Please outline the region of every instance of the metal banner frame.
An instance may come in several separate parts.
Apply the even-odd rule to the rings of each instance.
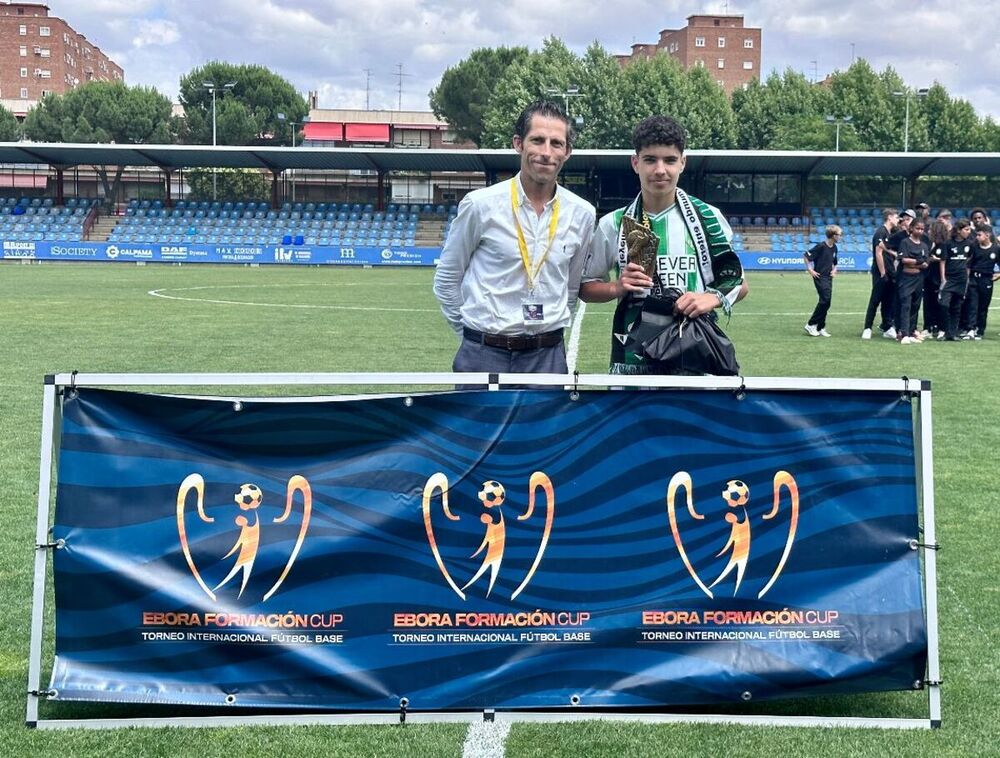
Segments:
[[[925,729],[941,727],[941,680],[939,650],[935,518],[930,381],[897,379],[844,379],[777,377],[694,377],[581,375],[412,373],[380,374],[369,373],[145,374],[72,373],[46,375],[44,383],[26,716],[27,727],[45,729],[187,726],[192,727],[225,727],[253,724],[276,725],[330,725],[498,721],[513,722],[602,720],[651,723],[706,723],[760,725]],[[494,710],[451,712],[410,711],[404,697],[398,713],[319,713],[137,718],[39,719],[39,703],[58,694],[42,689],[42,653],[49,553],[62,547],[49,539],[53,484],[58,479],[55,454],[58,448],[63,396],[79,387],[314,387],[365,386],[381,387],[432,386],[441,391],[461,385],[493,390],[525,384],[561,389],[574,393],[581,389],[615,387],[715,390],[742,394],[757,390],[808,392],[840,391],[865,392],[897,392],[916,403],[914,436],[923,541],[911,546],[922,550],[927,631],[927,668],[923,688],[927,694],[928,714],[923,718],[793,716],[698,713],[597,711],[580,709],[561,712]],[[375,395],[350,395],[263,397],[269,402],[354,400]],[[202,398],[225,399],[237,404],[256,397],[197,395]],[[390,394],[405,397],[408,393],[394,389]]]

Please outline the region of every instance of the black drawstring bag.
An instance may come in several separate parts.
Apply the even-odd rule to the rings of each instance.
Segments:
[[[645,358],[653,374],[682,375],[705,375],[728,376],[739,375],[739,366],[733,344],[718,325],[714,313],[691,318],[674,314],[675,303],[682,291],[668,288],[660,298],[646,297],[640,315],[625,343],[625,348]]]

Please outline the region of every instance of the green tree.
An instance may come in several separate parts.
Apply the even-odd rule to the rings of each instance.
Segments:
[[[782,119],[774,130],[769,149],[782,150],[831,151],[836,148],[836,124],[827,121],[825,117],[815,116]],[[857,151],[863,149],[860,138],[852,123],[841,123],[839,149],[843,151]]]
[[[858,58],[846,72],[839,72],[833,76],[830,87],[834,112],[830,115],[842,116],[850,115],[862,149],[872,151],[901,151],[904,145],[905,107],[906,97],[894,96],[893,92],[905,92],[905,86],[896,72],[890,67],[878,75],[866,60]],[[909,125],[910,150],[919,142],[920,129],[913,102],[910,102],[911,109]]]
[[[583,65],[581,60],[555,37],[546,39],[541,50],[532,52],[523,58],[514,61],[507,70],[507,74],[497,84],[483,116],[483,128],[482,147],[510,147],[514,124],[520,111],[530,102],[540,99],[561,100],[551,92],[565,92],[571,86],[578,86],[583,77]]]
[[[127,144],[163,144],[172,142],[176,127],[172,114],[172,107],[169,99],[152,88],[139,86],[129,87],[120,82],[93,82],[60,95],[48,94],[27,116],[24,123],[24,133],[29,139],[42,142],[110,143]],[[107,166],[95,166],[108,199],[118,198],[124,166],[115,166],[112,179]]]
[[[0,105],[0,141],[7,142],[11,142],[19,140],[22,134],[21,125],[13,114],[8,110]]]
[[[685,100],[686,109],[673,115],[687,130],[689,147],[693,149],[733,149],[737,140],[735,119],[729,99],[723,89],[703,67],[695,67],[686,71],[687,94]]]
[[[268,176],[262,171],[255,169],[243,169],[223,168],[216,169],[214,173],[218,196],[233,200],[245,200],[268,201],[271,196]],[[195,200],[213,200],[213,170],[209,168],[197,168],[185,171],[185,177],[190,188],[189,198]]]
[[[593,42],[582,58],[577,83],[581,97],[572,98],[571,113],[573,117],[581,119],[582,123],[578,125],[577,147],[591,149],[609,149],[629,147],[628,111],[622,90],[622,69],[615,57],[604,50],[599,43]]]
[[[950,97],[946,89],[940,83],[935,83],[929,90],[927,96],[922,98],[921,113],[927,128],[928,142],[927,149],[934,152],[969,152],[982,151],[986,149],[982,123],[969,102],[964,100]]]
[[[692,149],[718,148],[724,149],[733,147],[736,137],[735,123],[732,110],[724,91],[711,77],[705,69],[698,67],[685,71],[676,59],[661,53],[647,59],[632,62],[623,69],[622,91],[628,114],[622,125],[628,136],[636,122],[651,115],[662,114],[676,119],[687,131],[687,148]],[[631,144],[626,136],[625,145]]]
[[[445,71],[438,85],[429,94],[431,108],[437,117],[448,122],[459,137],[481,144],[483,137],[483,116],[494,90],[498,83],[508,76],[508,70],[514,62],[524,60],[529,54],[527,47],[480,48],[472,52],[469,57]]]
[[[818,116],[833,115],[832,100],[829,90],[810,83],[804,75],[789,68],[781,75],[773,71],[763,83],[753,79],[746,88],[737,90],[731,96],[737,132],[736,146],[740,149],[782,149],[775,143],[780,133],[782,141],[786,141],[795,128],[795,124]]]
[[[288,81],[260,65],[240,65],[214,61],[194,69],[181,78],[179,98],[185,112],[182,140],[189,144],[212,144],[212,93],[205,83],[215,84],[217,145],[291,145],[293,123],[301,123],[308,112],[307,102]]]

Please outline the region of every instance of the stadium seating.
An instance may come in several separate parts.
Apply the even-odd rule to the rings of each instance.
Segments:
[[[55,199],[51,197],[17,198],[0,198],[0,239],[26,241],[76,241],[81,239],[84,220],[91,206],[100,202],[96,199],[74,198],[68,199],[65,206],[55,206]]]
[[[220,244],[344,245],[411,246],[416,244],[417,230],[422,220],[443,224],[457,213],[457,206],[438,206],[389,204],[384,212],[376,212],[372,204],[346,203],[284,202],[279,210],[272,209],[267,203],[224,201],[211,202],[179,201],[173,209],[143,208],[144,201],[132,201],[118,224],[108,238],[109,242],[144,242]]]

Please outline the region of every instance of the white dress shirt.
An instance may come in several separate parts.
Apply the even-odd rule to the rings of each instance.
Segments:
[[[434,293],[450,326],[461,335],[463,326],[488,334],[534,334],[553,331],[570,325],[585,261],[591,245],[596,215],[593,205],[557,184],[556,194],[539,216],[525,194],[518,174],[512,179],[469,193],[461,202],[442,251],[434,279]],[[551,220],[555,198],[559,199],[558,224],[547,256],[535,279],[534,288],[529,294],[528,278],[519,248],[511,195],[511,182],[515,182],[519,197],[518,218],[533,267],[537,265],[549,245]],[[543,319],[525,324],[521,307],[529,301],[543,305]]]

